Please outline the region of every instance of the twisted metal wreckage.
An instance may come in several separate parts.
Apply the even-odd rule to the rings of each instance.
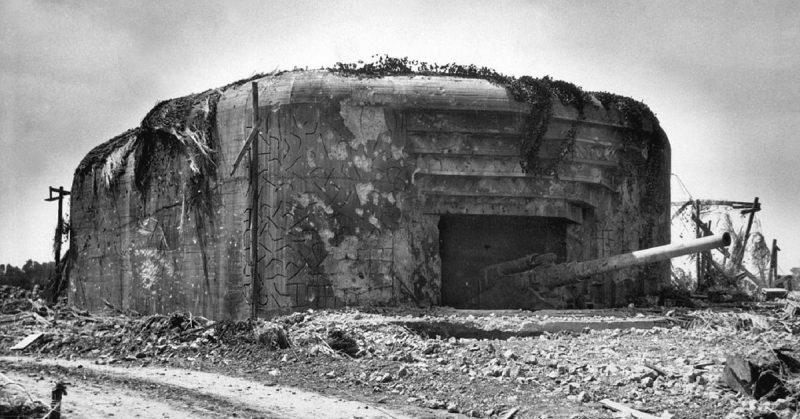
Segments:
[[[752,202],[690,199],[686,201],[673,202],[672,227],[672,240],[682,240],[688,237],[701,237],[721,232],[729,234],[733,240],[730,248],[720,248],[718,252],[701,252],[690,256],[673,260],[671,276],[674,282],[680,287],[695,289],[710,294],[715,294],[736,292],[753,296],[771,293],[785,294],[786,290],[791,290],[794,280],[791,275],[778,275],[778,251],[777,240],[773,239],[771,248],[767,244],[756,215],[762,209],[758,197]]]

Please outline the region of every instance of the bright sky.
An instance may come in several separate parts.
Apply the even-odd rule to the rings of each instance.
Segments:
[[[487,66],[510,75],[553,76],[589,89],[624,94],[647,103],[658,116],[672,144],[672,171],[680,176],[694,197],[750,201],[757,195],[764,206],[760,216],[767,243],[777,237],[783,271],[800,264],[799,181],[800,133],[800,3],[793,1],[442,1],[218,1],[108,2],[3,0],[0,7],[0,263],[23,264],[26,259],[49,261],[57,204],[45,201],[49,185],[71,187],[72,174],[83,156],[96,145],[136,125],[157,101],[223,85],[258,72],[299,67],[316,68],[342,62],[369,61],[375,53],[441,63],[454,62]]]

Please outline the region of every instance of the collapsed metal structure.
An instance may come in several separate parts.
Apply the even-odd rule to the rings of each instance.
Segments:
[[[672,261],[672,279],[679,288],[691,289],[699,293],[741,293],[756,296],[762,290],[774,287],[779,280],[778,269],[778,251],[777,240],[773,239],[771,248],[767,243],[756,214],[761,210],[761,204],[757,196],[752,202],[689,199],[683,202],[673,202],[672,227],[672,240],[681,240],[687,237],[700,237],[717,233],[727,233],[732,237],[730,249],[719,249],[719,252],[703,252]]]
[[[405,302],[472,308],[536,308],[540,298],[527,291],[480,290],[483,267],[534,253],[553,253],[558,262],[588,260],[669,243],[670,229],[670,147],[653,114],[632,111],[632,100],[607,94],[581,92],[581,101],[565,101],[562,89],[550,88],[548,107],[516,100],[506,87],[484,79],[435,75],[397,75],[362,77],[322,70],[289,72],[259,77],[255,94],[250,83],[239,83],[158,104],[139,126],[92,150],[77,169],[72,189],[71,301],[89,309],[101,307],[104,299],[120,307],[146,313],[181,309],[215,318],[238,318],[300,308]],[[598,275],[594,281],[613,285],[613,291],[593,296],[589,280],[539,291],[565,307],[592,300],[595,305],[620,305],[654,292],[669,276],[669,264],[656,263]],[[241,156],[249,138],[258,148],[249,162]],[[542,121],[541,138],[530,139],[531,121]],[[537,164],[554,168],[551,173],[538,173],[529,169]],[[519,150],[535,151],[532,161]]]

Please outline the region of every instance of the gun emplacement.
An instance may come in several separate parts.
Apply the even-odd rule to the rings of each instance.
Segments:
[[[594,275],[671,259],[680,256],[709,250],[730,245],[731,241],[730,234],[726,232],[720,235],[709,236],[679,243],[670,244],[588,261],[555,264],[555,254],[529,255],[521,258],[492,265],[483,269],[483,275],[481,283],[481,290],[485,291],[493,287],[497,281],[508,281],[516,285],[520,288],[537,287],[554,288],[579,283],[584,278]]]

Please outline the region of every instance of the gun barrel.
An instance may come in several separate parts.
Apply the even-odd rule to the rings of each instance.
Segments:
[[[483,269],[482,273],[485,278],[492,279],[529,270],[541,265],[552,264],[556,261],[557,255],[552,253],[539,254],[535,253],[524,256],[520,258],[491,265]]]
[[[720,235],[716,235],[695,239],[685,242],[666,245],[650,248],[604,258],[581,262],[571,262],[509,275],[508,279],[519,284],[539,285],[549,288],[554,288],[580,282],[581,278],[631,267],[667,260],[676,257],[730,245],[731,241],[730,234],[726,232]]]

